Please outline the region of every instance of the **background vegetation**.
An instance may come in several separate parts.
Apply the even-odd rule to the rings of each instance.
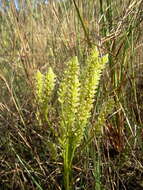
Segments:
[[[73,160],[72,171],[72,185],[74,190],[130,190],[134,189],[139,190],[143,189],[143,104],[143,75],[142,71],[143,65],[143,0],[69,0],[59,1],[49,0],[48,2],[31,0],[7,1],[1,1],[0,8],[0,91],[0,189],[9,190],[33,190],[37,189],[43,190],[50,189],[56,190],[64,189],[63,174],[64,167],[60,147],[56,140],[56,135],[52,131],[47,121],[40,123],[36,116],[39,106],[35,99],[35,75],[38,70],[44,75],[51,67],[57,77],[55,87],[57,90],[67,64],[67,62],[77,55],[81,69],[85,68],[87,58],[90,56],[91,47],[97,46],[101,57],[108,53],[108,62],[103,72],[95,98],[90,118],[84,132],[84,139],[77,149]],[[60,120],[56,112],[50,111],[49,118],[53,128],[58,129]],[[56,89],[51,103],[58,109]],[[101,122],[96,118],[101,118]]]

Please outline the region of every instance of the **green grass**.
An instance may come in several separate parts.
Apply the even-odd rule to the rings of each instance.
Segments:
[[[143,0],[91,0],[87,1],[83,0],[52,1],[46,4],[39,0],[37,6],[32,6],[32,1],[26,0],[24,7],[19,0],[21,9],[17,10],[12,0],[7,5],[3,3],[0,12],[0,34],[1,38],[0,45],[0,150],[0,185],[1,189],[9,190],[14,189],[33,190],[38,189],[61,190],[70,179],[64,180],[66,173],[64,172],[65,166],[63,160],[62,147],[59,143],[59,138],[61,122],[61,106],[58,100],[58,90],[62,81],[64,71],[67,69],[67,64],[75,55],[78,59],[79,65],[79,69],[83,75],[80,80],[86,81],[88,77],[83,74],[87,72],[86,61],[89,56],[93,46],[97,46],[99,53],[99,58],[108,53],[109,60],[102,74],[93,104],[92,110],[89,113],[90,116],[84,128],[82,139],[79,144],[74,150],[72,162],[70,169],[72,172],[72,183],[73,189],[113,190],[143,188],[141,176],[142,176],[143,132],[143,113],[142,98],[143,90],[142,85],[143,79],[142,66],[143,58],[142,54],[143,50],[143,35],[142,31],[143,23]],[[41,108],[39,103],[35,99],[35,75],[38,70],[50,81],[47,72],[51,67],[56,76],[56,80],[52,98],[45,104],[51,107],[48,111],[46,106]],[[85,91],[86,87],[83,81],[80,87]],[[64,113],[65,120],[68,118],[67,109]]]

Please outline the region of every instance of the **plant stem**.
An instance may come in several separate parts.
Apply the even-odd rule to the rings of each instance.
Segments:
[[[73,160],[71,155],[71,151],[72,152],[74,151],[70,150],[71,146],[70,148],[69,138],[68,137],[66,147],[64,155],[64,182],[65,190],[72,190],[72,175],[71,177],[72,173],[72,167],[71,169],[72,164],[72,160]]]

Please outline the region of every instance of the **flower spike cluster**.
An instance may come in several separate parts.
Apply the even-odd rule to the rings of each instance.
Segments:
[[[40,120],[44,120],[48,121],[48,114],[49,106],[51,99],[52,95],[55,85],[55,75],[51,67],[50,67],[48,71],[45,76],[39,71],[38,70],[35,79],[36,77],[36,100],[38,104],[39,109],[38,110],[36,116],[37,114],[37,118],[40,124],[43,124],[41,123],[42,121]]]

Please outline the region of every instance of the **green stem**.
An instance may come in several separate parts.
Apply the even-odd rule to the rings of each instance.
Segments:
[[[72,154],[71,156],[72,150],[69,149],[71,149],[69,141],[69,137],[66,144],[66,147],[64,155],[64,182],[65,190],[72,190],[72,175],[71,177],[72,173]]]
[[[105,37],[107,32],[106,25],[106,21],[104,13],[103,2],[103,0],[98,1],[100,2],[100,16],[102,17],[102,21],[103,27],[101,28],[101,32],[102,36],[104,36]]]
[[[73,0],[74,5],[79,19],[81,23],[85,36],[87,40],[87,42],[90,48],[92,46],[89,36],[88,30],[85,25],[81,15],[78,7],[75,0]]]

